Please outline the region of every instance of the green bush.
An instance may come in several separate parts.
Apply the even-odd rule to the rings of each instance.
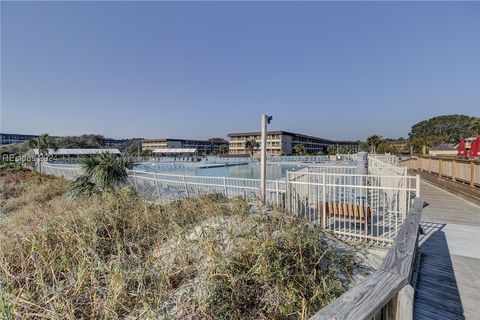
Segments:
[[[310,225],[299,219],[277,212],[266,215],[251,207],[242,199],[227,199],[219,195],[204,196],[175,202],[164,206],[151,205],[132,193],[130,189],[122,189],[73,200],[65,196],[67,185],[63,180],[31,173],[5,175],[1,177],[2,213],[0,217],[0,281],[3,285],[0,308],[0,318],[33,319],[39,318],[60,319],[167,319],[202,318],[299,319],[309,316],[343,292],[351,280],[350,276],[355,265],[351,254],[343,254],[337,245],[341,243],[318,226]]]

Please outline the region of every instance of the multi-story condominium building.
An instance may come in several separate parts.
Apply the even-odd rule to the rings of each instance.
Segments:
[[[0,133],[0,145],[4,145],[22,143],[29,140],[38,138],[38,135],[15,134],[4,133]]]
[[[152,139],[142,140],[142,151],[152,151],[156,149],[180,149],[178,148],[190,149],[195,148],[198,153],[202,154],[206,154],[218,151],[221,145],[228,145],[228,141],[220,138],[213,138],[206,140],[179,139],[165,138],[163,139]]]
[[[326,153],[329,146],[337,146],[351,149],[354,152],[358,151],[359,141],[337,141],[301,134],[282,131],[273,131],[267,133],[267,155],[271,156],[290,155],[295,154],[295,146],[299,144],[303,145],[306,151],[311,154]],[[250,152],[246,148],[246,140],[254,138],[260,145],[261,139],[260,132],[244,132],[242,133],[232,133],[228,134],[229,140],[229,154],[247,154]],[[256,151],[257,152],[261,151],[259,147]]]

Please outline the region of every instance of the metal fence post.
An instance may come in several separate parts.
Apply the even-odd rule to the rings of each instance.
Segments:
[[[326,228],[326,177],[325,170],[322,174],[322,197],[322,225],[325,230]]]
[[[157,194],[160,200],[160,192],[158,182],[157,174],[158,173],[154,172],[155,184],[156,184]]]
[[[279,182],[277,178],[276,183],[276,202],[278,206],[280,206],[279,195]]]
[[[133,171],[134,187],[136,192],[138,192],[138,188],[137,183],[135,170],[131,170]]]
[[[228,197],[227,186],[226,182],[226,178],[224,175],[223,179],[224,189],[224,193],[226,197]]]
[[[420,196],[420,176],[418,173],[416,176],[416,197],[419,198]]]
[[[290,190],[289,175],[289,171],[287,171],[286,174],[286,188],[285,186],[286,192],[285,198],[286,206],[286,212],[290,212],[291,211],[290,200]]]
[[[183,174],[183,181],[186,195],[187,199],[189,196],[188,187],[187,185],[185,176]]]

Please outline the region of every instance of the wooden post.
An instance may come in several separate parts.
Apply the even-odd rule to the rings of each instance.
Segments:
[[[452,180],[455,181],[456,181],[456,166],[457,162],[454,160],[453,159],[452,166]]]
[[[413,287],[408,283],[397,295],[398,296],[396,312],[395,319],[408,320],[413,319],[414,297],[414,291]]]
[[[439,177],[442,177],[442,160],[440,159],[438,159],[438,163],[439,169],[438,171]]]
[[[397,293],[387,304],[385,310],[385,320],[394,320],[396,319],[396,315],[398,308],[398,299],[399,295]],[[401,320],[405,320],[407,319],[403,319]]]
[[[475,165],[474,161],[471,161],[470,164],[470,186],[474,187],[475,186],[476,174]]]

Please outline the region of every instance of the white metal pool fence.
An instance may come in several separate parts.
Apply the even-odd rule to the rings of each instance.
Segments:
[[[370,174],[377,175],[383,175],[392,176],[396,175],[405,176],[407,175],[407,168],[399,165],[398,158],[395,161],[391,158],[395,156],[385,155],[382,156],[378,155],[368,155],[368,169]]]
[[[402,174],[399,170],[389,168],[395,166],[387,162],[383,163],[377,159],[376,166],[381,174],[358,175],[355,166],[341,165],[313,165],[293,171],[289,171],[284,179],[268,180],[266,199],[269,204],[285,208],[288,212],[301,216],[313,223],[320,223],[325,228],[344,238],[378,244],[386,244],[392,242],[409,209],[414,198],[419,196],[419,177]],[[138,194],[153,202],[163,204],[176,200],[203,194],[219,193],[229,197],[243,197],[247,199],[258,199],[260,195],[260,179],[252,179],[224,177],[178,175],[136,170],[128,170],[129,182]],[[70,180],[81,174],[81,166],[51,164],[42,164],[42,173],[63,177]],[[390,170],[395,170],[389,175]]]
[[[303,217],[312,222],[321,223],[325,229],[332,231],[336,234],[352,240],[361,240],[378,244],[385,244],[393,241],[401,224],[402,224],[414,198],[419,195],[419,176],[406,176],[364,175],[344,173],[314,173],[304,170],[295,172],[288,172],[287,180],[286,201],[287,211]]]
[[[390,165],[400,166],[400,160],[397,156],[389,154],[368,154],[369,161],[371,159],[375,159],[380,161],[386,164],[392,164]]]
[[[210,163],[228,163],[251,162],[256,162],[259,160],[254,157],[233,157],[211,156],[202,157],[194,156],[182,156],[174,157],[168,156],[170,157],[129,157],[130,162],[162,162],[191,162],[199,158],[201,162]],[[306,163],[325,162],[331,160],[331,156],[323,155],[319,155],[315,156],[267,156],[267,162],[297,162]],[[338,155],[336,159],[347,160],[353,160],[357,155]]]

